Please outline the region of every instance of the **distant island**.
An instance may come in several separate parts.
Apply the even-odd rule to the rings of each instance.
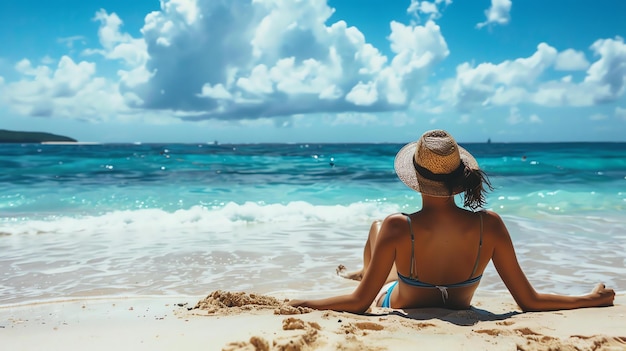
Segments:
[[[77,140],[69,137],[42,132],[30,132],[16,131],[4,130],[0,129],[0,143],[34,143],[57,142],[77,142]]]

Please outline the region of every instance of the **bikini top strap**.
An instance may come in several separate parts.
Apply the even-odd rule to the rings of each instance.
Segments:
[[[479,262],[480,255],[483,239],[483,222],[482,211],[478,212],[480,220],[480,237],[476,261],[472,272],[469,277],[469,279],[471,279],[475,273],[476,270]]]
[[[409,215],[405,213],[402,213],[406,216],[409,227],[411,240],[411,249],[410,278],[413,279],[418,277],[414,275],[414,264],[415,266],[414,257],[414,234],[412,229],[411,220]]]

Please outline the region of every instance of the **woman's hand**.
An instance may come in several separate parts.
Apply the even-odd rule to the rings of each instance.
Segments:
[[[598,283],[592,291],[590,295],[589,295],[593,302],[596,303],[595,306],[613,306],[614,299],[615,293],[613,289],[607,289],[603,283]]]

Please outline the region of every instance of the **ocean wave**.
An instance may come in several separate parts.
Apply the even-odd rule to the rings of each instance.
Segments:
[[[275,223],[293,224],[302,222],[313,223],[348,223],[356,221],[369,221],[382,218],[401,209],[396,205],[378,202],[362,202],[345,205],[316,205],[302,201],[296,201],[286,204],[271,204],[248,202],[241,204],[229,202],[222,205],[209,207],[199,206],[169,212],[161,209],[148,209],[113,211],[93,216],[75,216],[51,215],[43,219],[32,220],[27,217],[14,216],[0,219],[0,233],[6,235],[54,233],[72,233],[95,230],[102,231],[127,231],[132,232],[149,229],[186,231],[195,230],[204,230],[210,227],[230,227],[240,225]]]
[[[98,228],[116,231],[123,230],[130,231],[153,227],[164,228],[171,230],[194,230],[214,226],[228,226],[271,223],[345,223],[369,221],[384,218],[390,214],[400,212],[413,212],[420,209],[419,195],[407,196],[397,195],[393,197],[372,198],[345,204],[318,204],[305,201],[291,201],[286,203],[261,201],[229,202],[214,201],[199,205],[193,205],[188,208],[151,208],[123,209],[94,212],[67,211],[57,205],[56,210],[35,208],[38,211],[19,212],[5,212],[0,218],[0,233],[4,235],[28,233],[54,233],[88,231]],[[620,221],[626,208],[626,193],[617,192],[613,194],[546,189],[532,192],[496,192],[489,197],[487,209],[496,211],[503,216],[560,223],[575,219],[594,217]]]

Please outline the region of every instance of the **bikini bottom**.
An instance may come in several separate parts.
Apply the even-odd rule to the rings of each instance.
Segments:
[[[390,306],[390,302],[391,294],[393,290],[398,283],[398,281],[394,281],[386,284],[381,288],[381,290],[378,295],[374,301],[374,305],[377,306],[380,299],[384,297],[384,298],[380,307],[391,308]]]

